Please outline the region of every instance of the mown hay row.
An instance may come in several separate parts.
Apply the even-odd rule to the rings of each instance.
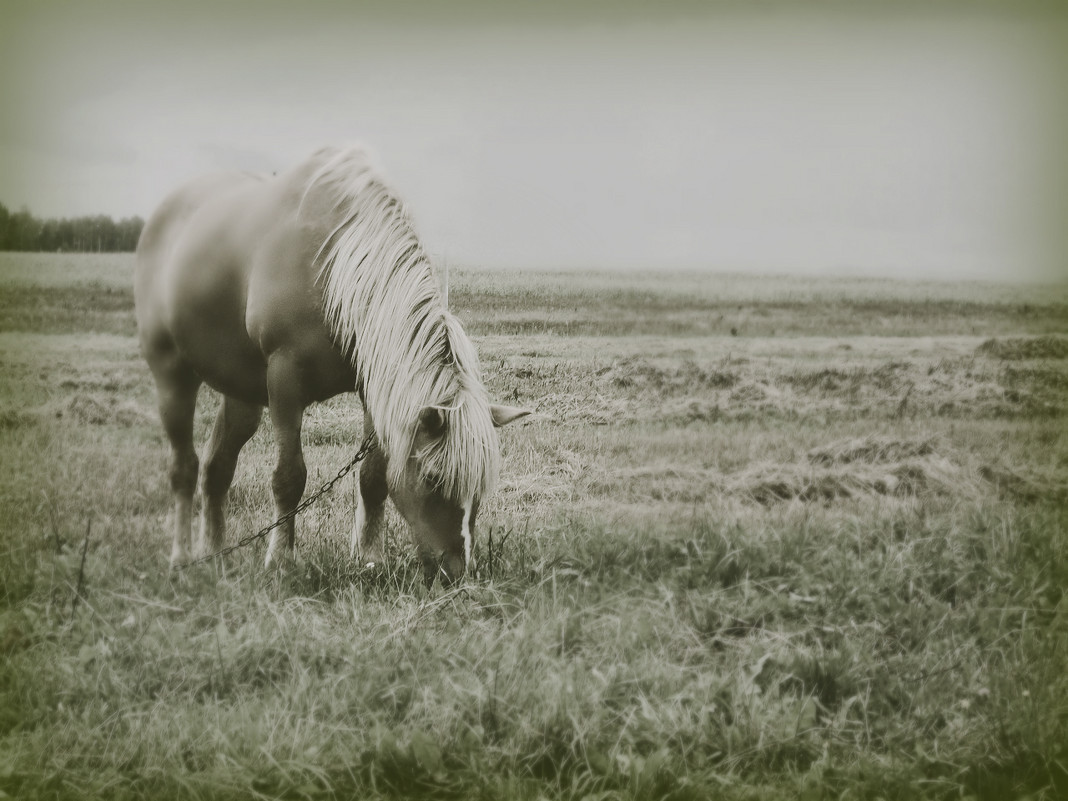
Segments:
[[[812,449],[797,459],[778,463],[761,461],[729,474],[713,468],[680,468],[660,464],[606,471],[588,480],[592,494],[608,497],[627,497],[633,501],[656,501],[695,502],[732,498],[765,506],[791,501],[830,503],[843,500],[869,498],[981,497],[993,485],[1000,492],[1021,499],[1068,497],[1068,485],[1053,478],[1042,479],[988,466],[973,467],[931,438],[905,439],[873,436],[840,440]]]
[[[1005,360],[1068,359],[1068,337],[1056,335],[1046,335],[1035,337],[1010,337],[1002,339],[995,338],[987,339],[977,347],[976,353],[982,355]]]

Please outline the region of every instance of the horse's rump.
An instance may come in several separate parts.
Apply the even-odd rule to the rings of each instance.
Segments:
[[[138,250],[135,291],[139,331],[143,349],[173,348],[205,382],[227,395],[267,405],[266,366],[271,353],[280,348],[303,347],[318,376],[309,389],[309,399],[316,401],[353,387],[352,371],[332,352],[332,336],[323,319],[314,286],[314,255],[322,244],[329,222],[297,218],[304,191],[301,174],[309,170],[304,166],[274,179],[236,173],[211,176],[189,183],[170,195],[147,223]]]

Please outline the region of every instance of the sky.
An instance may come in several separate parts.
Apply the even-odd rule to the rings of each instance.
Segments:
[[[452,265],[530,268],[700,269],[781,273],[1028,280],[1062,277],[1065,249],[1056,236],[1065,194],[1061,154],[1068,102],[1057,89],[1065,72],[1063,18],[1032,4],[1007,13],[996,3],[853,4],[543,3],[191,3],[63,2],[5,3],[0,23],[0,203],[45,217],[96,214],[147,216],[167,193],[193,176],[223,168],[281,172],[325,143],[366,142],[409,207],[428,252]]]

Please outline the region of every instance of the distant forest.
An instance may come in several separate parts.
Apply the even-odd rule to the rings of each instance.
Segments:
[[[18,251],[131,252],[135,250],[145,220],[139,217],[129,217],[117,221],[106,215],[101,215],[55,219],[39,219],[24,208],[16,212],[9,211],[7,207],[0,203],[0,251]]]

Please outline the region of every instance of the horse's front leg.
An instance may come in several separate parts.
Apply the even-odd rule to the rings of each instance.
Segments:
[[[307,404],[301,394],[299,369],[291,361],[273,356],[268,367],[269,411],[273,426],[278,452],[277,462],[272,478],[272,486],[278,518],[291,513],[299,503],[306,484],[307,472],[301,445],[301,428],[303,413]],[[287,552],[292,552],[295,542],[295,521],[290,519],[271,532],[265,563],[268,568],[279,559],[279,546],[284,546]]]
[[[385,456],[380,447],[376,446],[367,455],[361,464],[358,479],[358,500],[351,540],[350,556],[358,556],[362,564],[369,565],[382,561],[382,532],[384,528],[385,506],[388,491],[386,475],[387,466]],[[365,436],[374,431],[370,416],[365,413],[364,424]]]

